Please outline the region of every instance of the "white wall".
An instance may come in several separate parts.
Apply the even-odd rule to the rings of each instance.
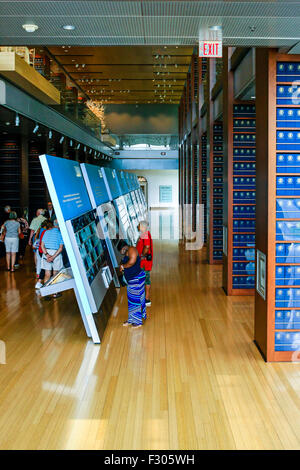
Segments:
[[[178,208],[178,170],[127,170],[138,175],[146,178],[148,183],[148,205],[149,209],[157,207],[171,207]],[[159,185],[168,185],[172,186],[172,203],[159,203]]]
[[[148,201],[150,229],[153,239],[164,239],[162,240],[178,239],[179,235],[179,214],[178,191],[178,170],[128,170],[140,176],[144,176],[148,182]],[[159,203],[159,185],[172,185],[172,203]],[[154,210],[157,208],[161,208],[165,207],[172,208],[169,210]],[[171,230],[170,217],[172,217],[172,228]]]

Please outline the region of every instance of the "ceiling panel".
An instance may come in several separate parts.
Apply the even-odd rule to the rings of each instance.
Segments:
[[[193,47],[166,46],[154,47],[147,46],[127,47],[90,47],[50,46],[46,49],[52,57],[86,95],[92,99],[112,103],[179,103],[189,69]]]
[[[0,40],[3,45],[23,45],[25,39],[27,44],[70,45],[186,45],[196,44],[200,26],[223,25],[224,43],[243,46],[247,40],[249,46],[260,40],[260,45],[267,46],[271,43],[281,45],[285,42],[288,46],[294,39],[298,43],[300,32],[300,12],[299,1],[270,0],[258,1],[177,1],[154,1],[150,0],[140,1],[73,1],[69,0],[61,1],[51,0],[45,1],[8,1],[0,0]],[[25,22],[35,22],[40,28],[33,34],[28,34],[21,28]],[[64,31],[62,25],[71,23],[77,28],[73,31]],[[254,34],[250,34],[250,25],[255,27]]]

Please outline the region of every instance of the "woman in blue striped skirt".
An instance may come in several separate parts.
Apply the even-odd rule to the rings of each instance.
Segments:
[[[130,246],[124,242],[120,248],[120,252],[124,257],[120,266],[120,271],[123,272],[127,283],[128,311],[128,320],[123,323],[124,326],[132,325],[135,329],[143,325],[143,320],[146,319],[145,290],[145,273],[140,266],[140,258],[137,250],[134,246]]]

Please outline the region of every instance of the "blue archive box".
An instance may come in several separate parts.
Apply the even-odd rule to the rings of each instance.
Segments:
[[[284,345],[285,341],[284,332],[275,332],[275,351],[283,351],[285,350]]]
[[[277,108],[277,124],[276,124],[278,128],[300,128],[300,109],[294,108]]]
[[[278,153],[276,159],[277,167],[276,171],[278,172],[276,173],[300,173],[300,154],[296,154],[292,153],[288,154],[282,154]]]
[[[285,199],[277,198],[276,201],[276,218],[279,219],[300,219],[300,199],[287,198]]]
[[[236,275],[254,275],[255,273],[255,263],[253,262],[234,262],[233,265],[233,274]]]
[[[294,151],[300,150],[300,130],[295,131],[287,130],[289,131],[282,130],[280,130],[276,132],[276,140],[277,138],[276,149],[279,150],[285,150],[293,152]]]
[[[249,161],[249,162],[257,160],[256,159],[256,149],[254,148],[234,148],[233,151],[233,161]]]
[[[275,351],[300,351],[300,333],[298,332],[275,332]]]
[[[281,241],[279,240],[292,241],[300,241],[300,220],[299,222],[295,221],[287,221],[289,222],[281,221],[277,221],[276,224],[276,240]]]
[[[276,89],[277,93],[277,105],[296,105],[300,104],[299,93],[299,87],[298,82],[294,84],[285,85],[283,84],[277,85]],[[299,76],[298,79],[299,81]]]
[[[277,82],[286,82],[297,81],[299,80],[300,70],[300,63],[298,62],[277,62]]]

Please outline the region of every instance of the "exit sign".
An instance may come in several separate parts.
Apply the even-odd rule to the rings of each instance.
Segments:
[[[199,42],[199,57],[218,58],[222,57],[222,41],[207,41],[203,40]]]

